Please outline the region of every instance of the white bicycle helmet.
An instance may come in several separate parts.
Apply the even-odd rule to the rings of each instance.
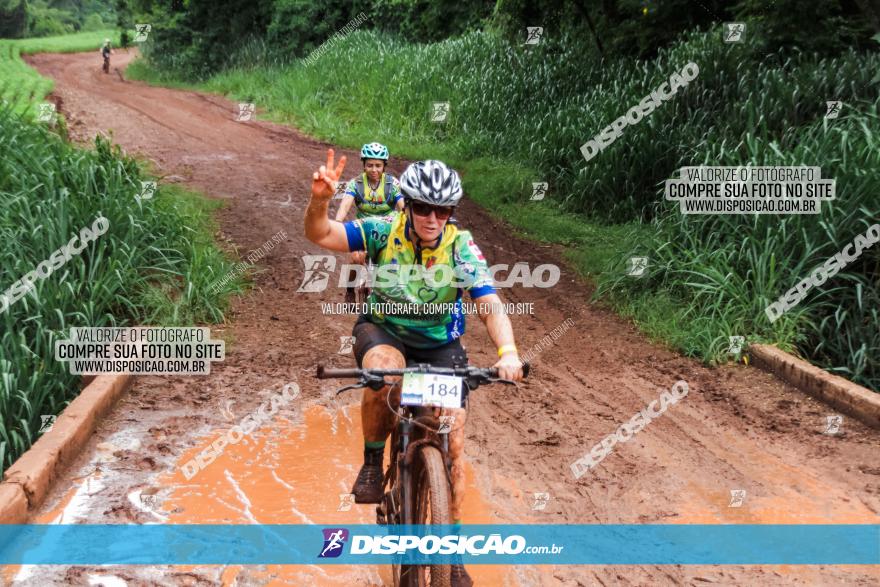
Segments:
[[[410,199],[436,206],[449,207],[456,206],[463,196],[460,179],[457,172],[447,167],[443,162],[435,160],[427,160],[411,163],[399,178],[401,191]]]

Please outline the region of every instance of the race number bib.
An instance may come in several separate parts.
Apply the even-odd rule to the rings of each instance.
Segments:
[[[433,406],[451,408],[460,408],[462,404],[462,392],[463,382],[460,377],[419,373],[405,373],[403,379],[401,401],[401,405],[428,406]]]

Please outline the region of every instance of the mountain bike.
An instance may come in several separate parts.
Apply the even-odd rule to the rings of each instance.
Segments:
[[[383,488],[388,488],[376,509],[378,525],[432,525],[451,524],[451,461],[448,449],[448,434],[455,426],[435,413],[438,407],[458,408],[463,406],[468,393],[481,385],[499,383],[517,385],[512,381],[499,378],[496,368],[460,367],[435,367],[429,364],[416,364],[403,369],[335,369],[319,365],[316,372],[319,379],[340,378],[357,378],[357,383],[340,388],[337,393],[364,387],[379,390],[386,385],[385,376],[402,376],[402,381],[389,386],[385,404],[398,420],[391,439],[391,457],[383,479]],[[451,565],[411,565],[393,564],[393,575],[395,587],[448,587],[450,583]],[[401,386],[401,403],[395,410],[391,403],[391,394],[395,386]],[[523,365],[523,375],[528,376],[529,363]]]
[[[103,71],[105,74],[109,74],[110,68],[110,60],[109,55],[105,55],[103,58]]]

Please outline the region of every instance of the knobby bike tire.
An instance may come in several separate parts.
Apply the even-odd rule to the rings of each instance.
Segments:
[[[434,446],[426,445],[419,450],[413,463],[411,490],[407,492],[410,505],[411,519],[404,522],[414,524],[451,524],[451,490],[441,451]],[[400,581],[401,587],[451,587],[451,565],[414,565],[401,567]],[[430,580],[427,578],[430,571]]]

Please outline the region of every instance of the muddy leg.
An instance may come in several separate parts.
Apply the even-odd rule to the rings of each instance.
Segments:
[[[362,418],[362,426],[365,442],[372,443],[385,441],[392,429],[395,420],[394,416],[388,409],[386,403],[386,396],[388,392],[388,386],[384,386],[379,392],[368,388],[363,389],[361,414]],[[362,362],[363,368],[384,369],[401,369],[406,366],[404,357],[398,350],[388,345],[379,345],[370,349],[364,356]],[[394,391],[392,397],[392,405],[396,405],[395,399],[399,400],[399,385]],[[389,377],[385,379],[392,382],[401,379]]]
[[[451,470],[451,479],[453,495],[451,511],[453,521],[461,520],[462,505],[465,492],[464,451],[464,442],[465,436],[464,429],[467,413],[465,409],[443,409],[443,415],[452,415],[454,419],[449,437],[449,451],[452,465]]]

